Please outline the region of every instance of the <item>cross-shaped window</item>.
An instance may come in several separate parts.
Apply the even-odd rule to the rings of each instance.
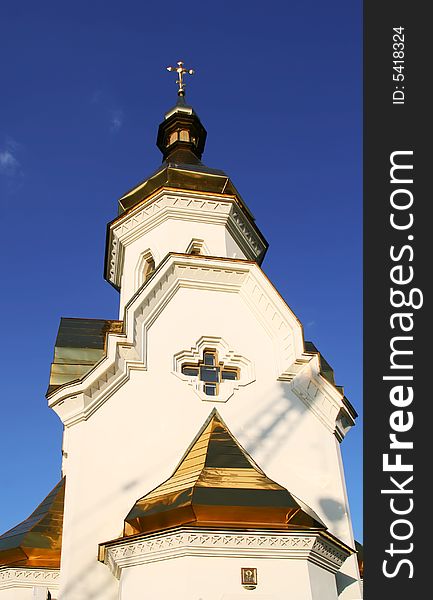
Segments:
[[[215,396],[218,394],[219,386],[224,380],[237,380],[239,377],[239,370],[234,367],[229,367],[218,361],[218,356],[216,350],[210,349],[206,349],[203,353],[203,359],[194,364],[184,364],[182,367],[182,373],[190,377],[198,377],[203,383],[203,390],[206,395]]]

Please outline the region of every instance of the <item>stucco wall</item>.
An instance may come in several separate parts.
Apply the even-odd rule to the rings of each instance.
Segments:
[[[276,347],[273,339],[239,294],[217,291],[180,288],[149,329],[147,340],[147,371],[130,371],[130,379],[88,419],[68,428],[65,468],[67,474],[61,584],[61,600],[117,599],[117,582],[105,566],[96,562],[97,544],[121,536],[123,519],[137,499],[169,477],[215,405],[229,428],[268,476],[286,487],[316,511],[333,533],[349,544],[353,544],[340,465],[339,445],[335,437],[291,390],[291,383],[276,380]],[[195,344],[202,335],[220,336],[232,348],[254,364],[255,381],[237,391],[227,403],[203,402],[190,386],[172,374],[174,354]],[[162,571],[169,565],[161,562]],[[354,593],[347,598],[360,597]]]

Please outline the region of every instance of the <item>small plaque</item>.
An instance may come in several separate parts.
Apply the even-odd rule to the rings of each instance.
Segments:
[[[247,589],[254,589],[257,585],[257,568],[241,568],[241,577],[242,585]]]

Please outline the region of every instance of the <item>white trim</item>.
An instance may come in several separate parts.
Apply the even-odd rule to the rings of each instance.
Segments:
[[[246,212],[238,206],[234,196],[221,197],[195,192],[180,192],[163,188],[148,202],[142,203],[111,224],[108,245],[109,267],[108,279],[116,286],[120,288],[123,268],[123,256],[126,247],[168,219],[174,219],[195,222],[218,224],[226,227],[246,257],[251,260],[256,260],[267,249],[265,244],[252,225]]]
[[[105,547],[104,563],[108,566],[115,577],[119,579],[123,568],[128,568],[143,564],[189,556],[221,557],[228,558],[256,558],[302,560],[311,562],[332,573],[336,573],[349,555],[347,551],[318,532],[283,532],[272,530],[251,530],[247,532],[224,530],[210,530],[195,528],[181,528],[171,531],[144,535],[132,540],[124,538]]]
[[[318,355],[315,354],[310,357],[310,361],[299,370],[296,377],[291,381],[291,388],[294,393],[317,417],[331,433],[335,433],[336,436],[341,442],[347,432],[354,423],[353,419],[342,402],[342,394],[320,374],[320,363]],[[341,417],[340,410],[343,413],[347,421],[348,425],[344,431],[340,426]]]
[[[201,400],[214,403],[221,402],[227,402],[233,395],[236,390],[255,381],[254,365],[248,359],[238,354],[231,350],[225,340],[219,337],[209,336],[202,336],[195,345],[188,350],[183,350],[174,355],[174,368],[172,372],[177,377],[191,386],[194,391]],[[188,363],[197,363],[203,357],[203,352],[207,346],[217,350],[219,359],[225,366],[238,368],[240,377],[236,380],[226,380],[220,383],[218,396],[208,396],[202,391],[203,384],[197,377],[187,376],[182,373],[182,365]]]
[[[206,255],[210,255],[210,252],[208,248],[203,239],[193,238],[189,244],[186,250],[187,255],[188,254],[192,254],[192,249],[197,248],[201,251],[197,254]]]
[[[144,274],[146,262],[147,264],[151,258],[156,266],[159,262],[159,257],[155,256],[155,253],[149,248],[140,254],[135,270],[134,275],[134,292],[136,292],[139,288],[145,281]]]
[[[46,587],[51,591],[57,591],[59,586],[58,581],[60,574],[59,569],[41,569],[29,567],[0,567],[0,590],[11,588],[30,588],[36,586],[42,586]]]
[[[48,403],[58,414],[66,427],[87,419],[127,381],[131,370],[147,370],[147,339],[149,329],[180,288],[187,288],[239,294],[273,342],[275,359],[275,377],[286,382],[293,382],[293,390],[332,432],[335,428],[335,420],[340,409],[347,410],[343,402],[343,395],[320,375],[317,355],[303,352],[303,340],[301,324],[255,262],[172,254],[157,270],[147,284],[142,287],[126,306],[124,320],[125,334],[108,333],[105,357],[77,382],[64,385],[49,396]],[[318,397],[323,405],[319,411]],[[314,391],[312,386],[316,386],[320,393]]]

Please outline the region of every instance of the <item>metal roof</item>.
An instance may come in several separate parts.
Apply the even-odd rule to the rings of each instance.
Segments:
[[[48,568],[59,568],[62,538],[64,497],[65,487],[65,478],[63,478],[28,518],[0,536],[0,566],[24,566]]]
[[[93,368],[95,364],[105,356],[107,333],[112,332],[122,332],[123,321],[112,320],[69,318],[61,318],[54,351],[54,357],[51,367],[48,394],[63,385],[80,379]]]
[[[124,536],[151,532],[182,525],[230,527],[262,527],[286,530],[325,530],[326,526],[314,512],[285,488],[268,478],[232,435],[215,408],[171,477],[162,484],[138,500],[125,519]]]

